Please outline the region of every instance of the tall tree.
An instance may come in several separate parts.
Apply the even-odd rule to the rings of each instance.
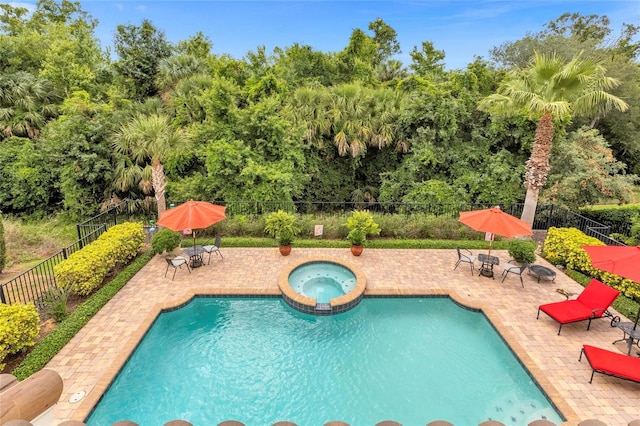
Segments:
[[[115,69],[125,80],[125,85],[134,99],[141,101],[159,93],[154,83],[158,73],[159,65],[161,60],[170,56],[172,48],[170,44],[166,39],[164,33],[156,29],[151,22],[145,19],[140,26],[130,25],[118,25],[113,46],[119,58],[114,64]]]
[[[574,208],[595,204],[604,198],[617,202],[630,203],[633,198],[634,183],[638,181],[638,176],[625,173],[626,165],[615,159],[607,142],[596,129],[590,129],[582,127],[568,136],[569,140],[565,148],[552,159],[553,169],[549,176],[549,187],[543,191],[542,196],[546,199]]]
[[[566,63],[555,55],[545,55],[536,53],[529,67],[510,72],[495,93],[479,101],[479,109],[498,114],[516,114],[523,113],[538,120],[531,155],[526,164],[525,185],[527,189],[524,208],[521,219],[533,224],[539,193],[545,183],[550,170],[550,160],[554,129],[554,119],[558,122],[567,122],[574,116],[598,117],[613,109],[624,111],[628,109],[628,105],[621,99],[606,91],[618,85],[618,81],[606,75],[606,69],[601,63],[591,59],[585,59],[580,55]]]
[[[399,43],[397,40],[397,33],[393,28],[384,22],[381,18],[378,18],[369,24],[369,30],[374,32],[373,40],[376,42],[378,54],[377,62],[381,63],[388,60],[393,55],[401,52]]]
[[[156,199],[158,216],[166,209],[165,192],[166,181],[163,163],[171,152],[185,143],[188,139],[183,132],[172,127],[168,117],[160,114],[140,115],[122,126],[116,133],[114,139],[114,149],[125,156],[121,160],[116,170],[117,178],[116,182],[119,189],[124,190],[135,185],[140,186],[146,193],[150,193],[152,188]]]

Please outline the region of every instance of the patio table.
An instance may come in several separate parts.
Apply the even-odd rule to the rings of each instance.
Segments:
[[[181,249],[185,255],[189,256],[189,264],[191,268],[195,268],[199,267],[203,265],[203,254],[206,252],[202,245],[196,245],[193,247],[189,247]]]

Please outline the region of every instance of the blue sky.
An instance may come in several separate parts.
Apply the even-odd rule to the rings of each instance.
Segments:
[[[487,57],[490,49],[505,42],[518,40],[527,34],[541,31],[545,23],[555,19],[565,12],[606,15],[611,19],[613,29],[617,32],[623,22],[640,25],[640,0],[572,1],[544,0],[469,0],[345,1],[297,0],[227,1],[90,0],[80,2],[83,9],[100,21],[96,34],[105,46],[111,45],[117,24],[137,24],[147,18],[173,42],[187,39],[200,30],[214,43],[213,54],[226,53],[240,59],[248,52],[263,44],[270,53],[274,47],[287,47],[297,42],[325,52],[341,51],[347,44],[350,34],[356,27],[368,32],[368,24],[379,17],[396,30],[403,54],[398,57],[407,65],[410,61],[409,52],[423,41],[432,41],[437,49],[445,51],[447,68],[463,68],[477,56]]]

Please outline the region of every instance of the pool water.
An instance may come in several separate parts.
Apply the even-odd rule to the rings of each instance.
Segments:
[[[321,425],[330,420],[341,420],[354,425],[371,425],[388,418],[406,425],[420,425],[441,418],[458,425],[475,425],[490,418],[511,425],[522,425],[543,417],[557,424],[564,421],[482,313],[462,308],[446,297],[434,298],[366,298],[355,308],[343,314],[328,316],[309,315],[291,309],[281,299],[197,298],[183,308],[160,315],[85,423],[91,426],[107,426],[125,418],[141,425],[160,425],[175,419],[187,420],[196,426],[207,426],[231,419],[260,426],[286,420],[305,426]]]
[[[304,264],[293,270],[289,276],[289,285],[297,292],[305,296],[316,299],[316,303],[329,303],[330,299],[338,297],[343,295],[354,289],[356,282],[356,278],[352,271],[342,265],[330,262],[318,261]]]

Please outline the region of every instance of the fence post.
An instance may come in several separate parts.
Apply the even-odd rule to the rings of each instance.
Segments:
[[[554,204],[551,204],[549,210],[547,221],[546,229],[548,230],[551,226],[551,220],[553,213]]]
[[[82,241],[81,228],[80,224],[76,224],[77,234],[78,236],[78,240]]]
[[[117,225],[117,209],[114,207],[112,207],[113,215],[113,224],[114,226]]]
[[[1,285],[0,288],[0,303],[5,304],[6,304],[6,299],[4,293],[4,285]]]

